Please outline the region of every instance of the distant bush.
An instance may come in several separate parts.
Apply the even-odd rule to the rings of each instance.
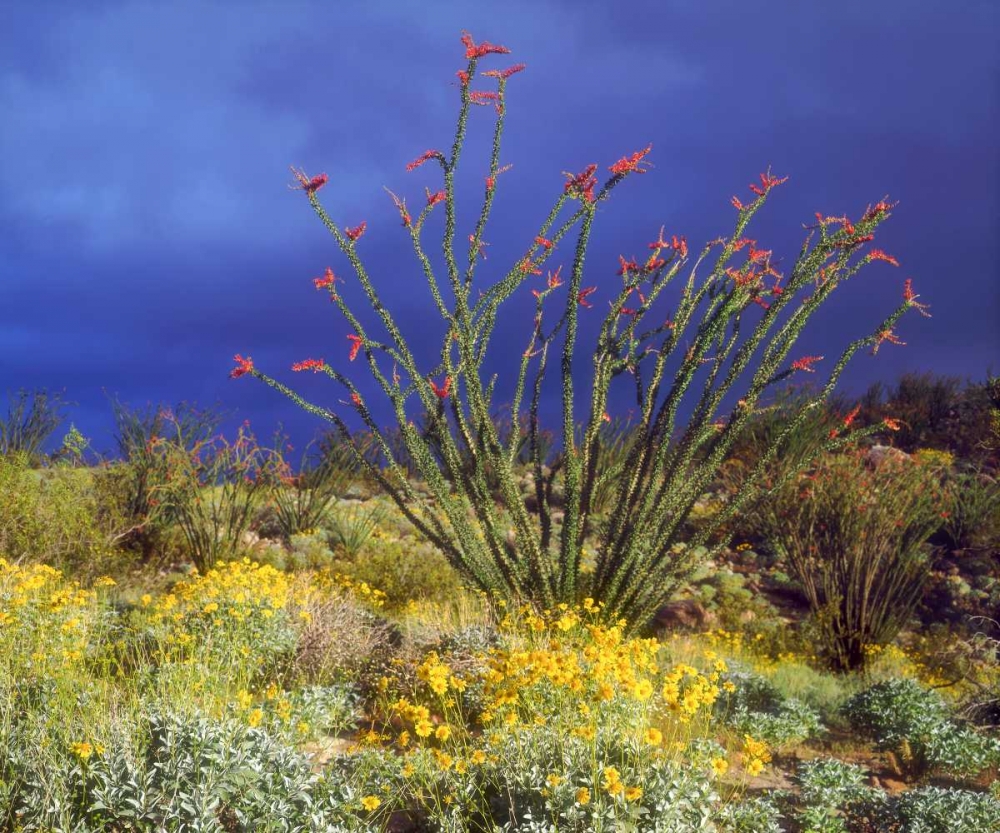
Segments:
[[[113,571],[122,557],[114,542],[122,520],[100,504],[90,470],[59,466],[47,469],[31,469],[27,453],[0,456],[0,556],[16,562],[43,562],[71,570],[82,579]]]
[[[188,452],[209,438],[222,418],[211,411],[201,410],[187,403],[181,403],[172,409],[162,406],[148,406],[143,410],[132,408],[116,399],[111,402],[115,426],[114,433],[119,459],[98,469],[95,475],[104,482],[104,491],[117,506],[128,523],[122,539],[123,545],[138,552],[145,562],[162,546],[165,531],[174,518],[172,502],[167,499],[168,455],[164,455],[161,443],[169,442]]]
[[[990,394],[990,382],[981,383],[963,382],[958,377],[940,376],[929,373],[904,373],[891,388],[879,382],[871,386],[862,398],[863,407],[859,416],[859,424],[874,425],[887,416],[899,420],[901,430],[885,437],[896,447],[909,453],[926,447],[948,451],[959,458],[995,466],[997,462],[996,447],[990,442],[994,408]]]
[[[21,389],[16,396],[10,396],[6,418],[0,417],[0,456],[22,455],[30,466],[39,466],[44,458],[43,446],[63,421],[62,409],[66,406],[59,393],[51,394],[44,390],[29,391]]]
[[[169,420],[170,436],[157,438],[152,446],[165,471],[163,498],[168,504],[172,518],[181,529],[191,558],[197,568],[203,572],[212,568],[218,560],[235,557],[245,546],[243,539],[274,477],[273,459],[257,443],[253,434],[246,425],[239,427],[235,441],[230,442],[221,435],[196,441],[188,448],[181,434],[183,425]]]

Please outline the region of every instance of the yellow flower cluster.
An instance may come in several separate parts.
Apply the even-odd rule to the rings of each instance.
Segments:
[[[14,676],[24,673],[50,673],[57,667],[74,665],[83,659],[91,632],[99,617],[98,591],[83,589],[78,582],[67,579],[60,570],[41,564],[17,565],[0,558],[0,647],[7,641],[12,646],[16,643],[17,651],[0,648],[0,654],[10,662],[21,667]],[[110,580],[97,580],[96,587],[107,587]]]
[[[760,774],[767,763],[771,762],[771,755],[764,741],[755,740],[751,735],[744,735],[744,739],[742,755],[743,768],[748,775],[752,777]]]

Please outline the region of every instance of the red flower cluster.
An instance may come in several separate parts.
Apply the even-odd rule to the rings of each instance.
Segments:
[[[311,370],[315,372],[322,370],[325,365],[324,359],[307,359],[306,360],[293,364],[291,369],[296,372]]]
[[[529,257],[525,257],[518,265],[518,269],[526,274],[541,275],[542,271],[537,267]]]
[[[608,169],[617,176],[624,176],[631,172],[640,173],[644,173],[647,171],[640,165],[648,165],[648,162],[643,162],[644,157],[651,151],[651,144],[643,150],[636,152],[619,160]]]
[[[623,255],[619,255],[620,267],[616,274],[625,277],[631,272],[637,273],[640,271],[640,267],[634,257],[630,260],[626,260]]]
[[[442,385],[439,386],[431,379],[429,383],[435,395],[441,400],[448,398],[452,382],[452,378],[450,376],[446,376]]]
[[[321,277],[312,279],[316,290],[332,287],[337,279],[330,267],[327,267],[325,274]]]
[[[762,186],[754,184],[749,185],[751,191],[759,196],[766,194],[769,190],[777,185],[782,184],[788,180],[788,176],[781,178],[774,177],[768,172],[759,174]]]
[[[300,185],[291,187],[296,190],[302,189],[308,194],[313,193],[328,183],[328,175],[324,173],[318,175],[310,179],[303,171],[297,171],[294,167],[290,167]]]
[[[353,228],[347,228],[345,231],[345,235],[353,242],[360,238],[365,232],[367,223],[365,221]]]
[[[547,250],[551,250],[554,244],[549,240],[540,236],[535,238],[536,245],[540,245]]]
[[[494,45],[484,40],[480,45],[476,45],[471,35],[467,32],[463,32],[461,40],[466,49],[466,58],[471,60],[479,58],[489,54],[510,54],[511,50],[503,46]]]
[[[425,190],[427,201],[427,206],[431,207],[446,199],[446,192],[442,190],[432,193],[426,187]]]
[[[357,356],[360,349],[362,347],[363,341],[357,334],[348,334],[347,337],[352,343],[349,355],[349,360],[354,361]]]
[[[673,235],[670,241],[666,241],[663,236],[664,227],[661,228],[658,239],[652,243],[648,244],[648,249],[657,249],[670,248],[681,253],[681,257],[686,257],[688,252],[686,238],[682,236]]]
[[[433,158],[434,159],[443,160],[443,156],[438,150],[429,149],[422,154],[418,158],[407,164],[406,169],[409,172],[414,170]]]
[[[474,91],[469,94],[469,99],[471,103],[481,106],[484,106],[491,102],[499,102],[499,96],[497,92],[489,91]]]
[[[495,77],[503,79],[507,79],[514,74],[518,73],[526,68],[526,64],[522,63],[518,63],[503,70],[492,70],[481,73],[483,76],[490,77]]]
[[[564,190],[574,196],[581,196],[586,201],[590,203],[594,202],[594,188],[597,184],[597,180],[594,174],[597,169],[597,164],[591,164],[580,173],[575,175],[564,172],[564,176],[569,177],[569,181],[565,183]]]
[[[801,370],[807,372],[815,372],[815,369],[811,366],[816,362],[823,360],[824,356],[805,356],[794,361],[791,366],[793,370]]]
[[[889,203],[885,201],[880,201],[865,211],[862,220],[865,221],[872,219],[883,213],[887,212],[896,206],[899,203]]]
[[[579,291],[577,298],[577,302],[582,306],[589,308],[593,308],[593,304],[588,301],[589,296],[596,291],[596,286],[585,288]]]
[[[899,262],[895,258],[889,255],[880,249],[872,249],[868,254],[868,260],[873,261],[877,260],[884,261],[894,266],[899,267]]]
[[[234,360],[236,363],[236,367],[231,371],[230,376],[232,378],[238,378],[248,373],[253,373],[254,367],[252,360],[249,356],[245,358],[238,354],[234,355]]]

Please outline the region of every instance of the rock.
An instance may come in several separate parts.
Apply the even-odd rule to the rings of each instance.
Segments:
[[[708,612],[701,603],[692,599],[686,599],[669,603],[660,609],[654,619],[654,626],[666,630],[681,628],[702,628],[708,623],[710,618]]]
[[[876,445],[868,450],[865,456],[866,461],[875,466],[879,465],[888,458],[900,459],[909,459],[910,455],[900,450],[890,446]]]

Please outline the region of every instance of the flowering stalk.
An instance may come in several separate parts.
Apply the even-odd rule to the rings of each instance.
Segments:
[[[407,166],[438,165],[444,182],[417,214],[390,191],[446,330],[437,366],[423,369],[379,296],[359,255],[365,224],[342,229],[321,204],[318,193],[327,179],[296,172],[300,187],[346,257],[388,340],[378,342],[336,288],[332,269],[313,283],[330,297],[350,327],[348,361],[361,355],[398,420],[399,444],[376,425],[368,403],[337,363],[309,359],[295,367],[324,373],[342,386],[387,466],[375,466],[369,447],[361,448],[338,412],[312,404],[238,355],[234,375],[254,375],[313,414],[328,420],[411,522],[480,587],[500,597],[548,607],[589,594],[601,599],[609,617],[627,616],[634,628],[649,620],[694,567],[693,553],[761,490],[765,468],[807,412],[827,399],[853,353],[892,339],[892,328],[909,307],[924,311],[908,285],[902,304],[870,335],[847,346],[816,397],[805,404],[751,474],[743,492],[683,550],[675,546],[685,519],[750,421],[763,392],[798,371],[814,372],[820,357],[787,358],[803,327],[835,288],[872,260],[897,262],[878,250],[857,256],[892,207],[881,201],[857,221],[821,216],[787,277],[773,267],[770,254],[744,235],[750,221],[782,179],[763,173],[750,201],[731,200],[738,211],[733,235],[704,246],[670,315],[654,314],[654,306],[688,261],[686,239],[661,232],[644,261],[620,258],[620,284],[600,325],[583,425],[577,425],[577,340],[581,315],[594,315],[596,286],[584,283],[584,266],[597,208],[626,177],[645,173],[650,146],[617,160],[600,188],[596,164],[570,175],[526,251],[501,278],[472,292],[477,270],[485,260],[485,228],[506,166],[500,163],[508,79],[524,66],[482,73],[496,82],[495,91],[471,90],[480,58],[509,50],[463,36],[468,66],[459,72],[459,117],[450,153],[428,150]],[[512,424],[527,426],[527,446],[521,430],[504,432],[493,417],[496,378],[484,381],[481,370],[501,305],[567,250],[571,252],[565,281],[558,265],[537,290],[534,319],[513,386]],[[455,180],[472,105],[494,105],[496,120],[482,204],[464,261],[456,254]],[[626,373],[633,380],[637,420],[632,436],[609,457],[608,400],[611,383]],[[558,350],[562,399],[561,450],[550,460],[537,415],[552,353]],[[421,236],[427,216],[443,202],[445,280],[434,271]],[[534,483],[533,507],[521,496],[518,463],[527,454]],[[675,430],[680,403],[692,388],[700,390],[692,415],[677,438]],[[597,560],[589,588],[582,587],[584,542],[596,540]],[[738,381],[746,391],[725,420],[715,416]],[[416,494],[403,467],[412,467],[426,483],[430,498]],[[415,401],[428,417],[418,430],[407,413]],[[836,449],[859,433],[832,436],[825,448]],[[701,281],[697,273],[717,245],[718,254]],[[563,496],[561,525],[553,510],[555,492]],[[612,517],[598,517],[597,505],[613,504]],[[679,366],[668,374],[669,358],[681,354]],[[746,261],[734,264],[734,256],[745,249]]]

